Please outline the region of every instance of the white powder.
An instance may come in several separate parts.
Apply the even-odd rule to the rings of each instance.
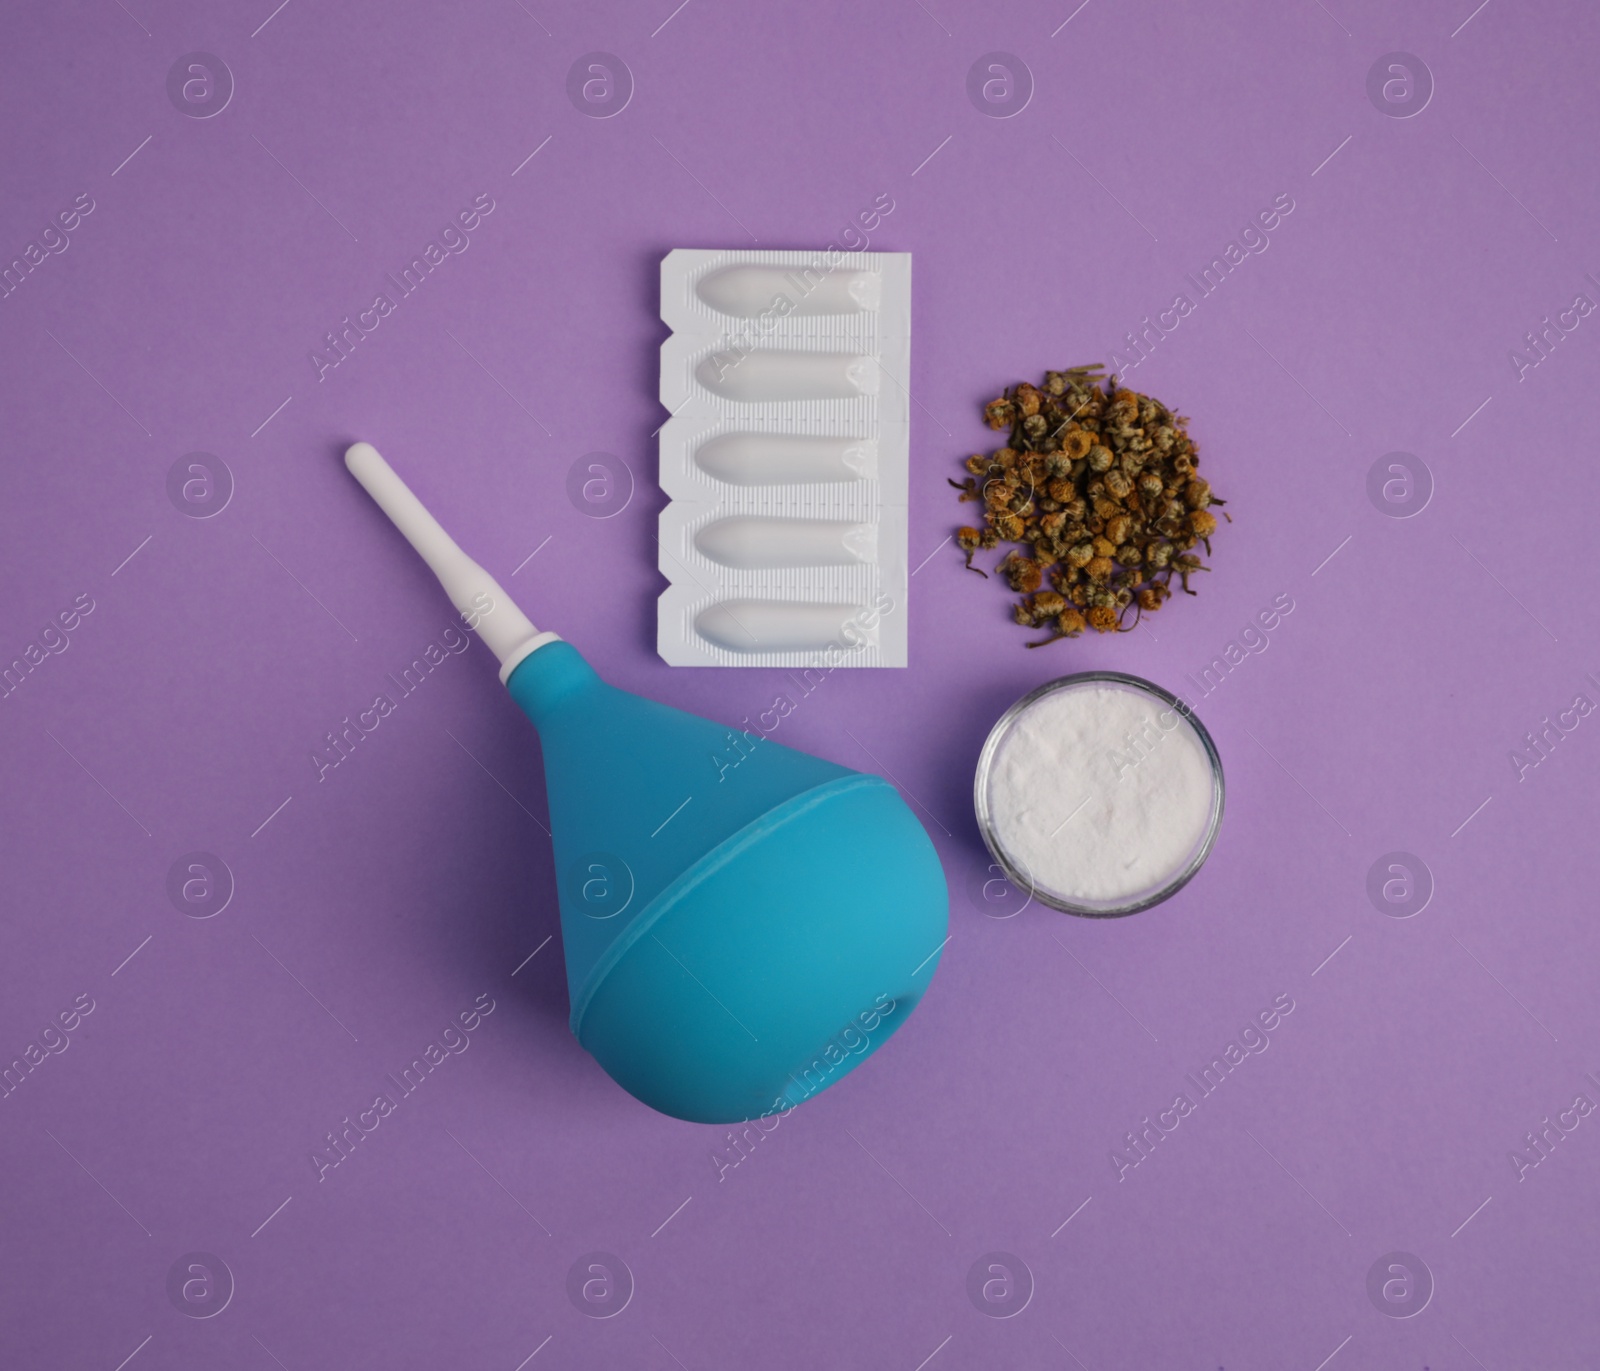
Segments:
[[[1207,833],[1213,806],[1211,761],[1194,729],[1180,713],[1141,690],[1112,683],[1089,682],[1046,693],[1013,720],[994,757],[987,789],[991,824],[1001,850],[1041,893],[1052,893],[1074,903],[1115,905],[1158,890],[1186,866]]]

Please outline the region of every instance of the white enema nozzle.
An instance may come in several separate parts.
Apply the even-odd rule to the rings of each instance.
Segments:
[[[352,444],[344,454],[345,465],[434,573],[465,623],[475,631],[500,662],[500,678],[503,684],[518,664],[537,648],[560,638],[556,633],[539,631],[486,569],[466,555],[373,446],[365,441]]]

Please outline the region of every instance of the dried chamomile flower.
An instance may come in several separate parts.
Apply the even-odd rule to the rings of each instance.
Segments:
[[[1042,386],[1019,382],[983,407],[988,427],[1008,434],[1004,446],[965,458],[966,481],[950,480],[962,499],[982,505],[982,525],[960,527],[954,538],[972,570],[974,552],[1014,543],[997,570],[1021,598],[1013,616],[1023,626],[1048,629],[1052,636],[1030,646],[1094,631],[1126,631],[1125,613],[1155,613],[1173,595],[1172,577],[1191,595],[1190,575],[1208,569],[1193,549],[1202,546],[1208,554],[1219,523],[1211,507],[1224,504],[1197,473],[1200,454],[1183,417],[1153,398],[1121,385],[1098,365],[1045,372]]]
[[[972,565],[972,557],[981,545],[982,534],[978,529],[970,527],[962,527],[957,530],[956,537],[957,546],[966,554],[966,564],[967,568],[987,577],[987,573]]]
[[[991,402],[985,407],[985,419],[990,429],[999,430],[1009,427],[1016,417],[1016,407],[1010,400],[1002,398]]]

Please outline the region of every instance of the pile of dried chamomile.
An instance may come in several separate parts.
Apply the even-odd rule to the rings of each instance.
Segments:
[[[1023,381],[984,407],[989,428],[1010,433],[1005,447],[966,458],[967,480],[949,482],[984,509],[982,527],[961,527],[955,536],[971,570],[973,553],[1013,543],[996,570],[1021,597],[1013,613],[1019,625],[1049,630],[1051,636],[1028,644],[1032,648],[1091,629],[1101,632],[1130,630],[1142,614],[1156,612],[1172,594],[1173,577],[1191,595],[1190,576],[1207,569],[1194,549],[1203,545],[1207,554],[1218,522],[1210,507],[1223,504],[1198,474],[1198,449],[1186,428],[1189,421],[1154,399],[1119,385],[1097,365],[1046,372],[1042,388]]]

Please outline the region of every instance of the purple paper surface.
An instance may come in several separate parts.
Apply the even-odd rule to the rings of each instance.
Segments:
[[[13,9],[1,58],[4,467],[0,471],[4,916],[0,1363],[8,1367],[681,1367],[1449,1369],[1589,1367],[1600,1330],[1592,1279],[1600,1147],[1594,824],[1600,695],[1586,397],[1595,382],[1597,11],[1576,3],[1027,4],[452,6],[75,2]],[[569,1035],[539,750],[479,644],[443,658],[403,699],[388,682],[455,623],[445,599],[337,460],[354,437],[373,440],[469,551],[616,684],[731,723],[792,695],[781,741],[896,780],[937,843],[951,886],[951,940],[922,1007],[881,1054],[771,1129],[745,1138],[655,1115],[617,1088]],[[655,656],[657,263],[671,246],[861,247],[915,253],[911,667],[834,673],[806,697],[779,671],[669,669]],[[962,570],[950,477],[990,436],[978,411],[1006,382],[1101,359],[1187,415],[1229,513],[1203,584],[1135,633],[1025,650],[1000,588]],[[971,771],[987,728],[1010,701],[1051,676],[1095,667],[1136,672],[1191,698],[1222,752],[1229,792],[1220,840],[1201,876],[1161,908],[1103,924],[1023,908],[992,886],[970,808]],[[627,464],[633,496],[606,519],[568,498],[568,470],[595,451]],[[384,691],[396,708],[319,780],[315,749]],[[433,1043],[441,1063],[408,1095],[386,1082]],[[355,1120],[384,1091],[398,1102],[370,1131]],[[390,281],[437,244],[410,294]]]

